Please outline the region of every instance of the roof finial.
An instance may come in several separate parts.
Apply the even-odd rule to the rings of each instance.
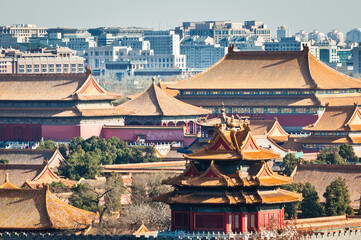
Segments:
[[[154,76],[150,79],[152,79],[152,83],[154,84],[156,79]]]
[[[5,173],[5,182],[9,182],[9,174],[7,173]]]
[[[309,52],[309,48],[307,44],[305,43],[302,44],[303,50],[304,53],[308,53]]]
[[[85,67],[86,71],[87,76],[88,75],[92,74],[92,71],[90,65],[88,65]]]
[[[235,46],[236,45],[232,44],[228,47],[228,53],[233,52],[234,52]]]

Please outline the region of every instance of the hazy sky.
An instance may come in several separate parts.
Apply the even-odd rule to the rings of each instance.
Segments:
[[[17,23],[31,23],[41,26],[51,27],[64,26],[82,27],[117,26],[133,26],[148,27],[156,29],[168,29],[180,25],[184,21],[221,20],[230,20],[236,22],[242,22],[246,20],[260,20],[266,23],[272,30],[272,35],[276,35],[276,26],[285,25],[294,33],[302,29],[308,31],[317,29],[326,33],[334,29],[344,32],[357,27],[361,27],[361,0],[249,0],[181,0],[175,1],[169,0],[58,0],[0,0],[0,25],[11,25]]]

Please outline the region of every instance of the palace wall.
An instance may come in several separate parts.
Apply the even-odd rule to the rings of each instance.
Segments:
[[[144,128],[142,127],[137,128],[137,127],[132,128],[130,127],[108,128],[103,128],[100,136],[108,139],[112,137],[118,137],[120,140],[132,142],[137,140],[138,136],[144,136],[146,142],[183,142],[185,146],[187,146],[194,141],[196,137],[185,137],[184,133],[184,129],[181,127],[165,128],[167,127],[160,127],[152,129],[152,128],[144,126]]]
[[[78,125],[42,125],[42,136],[44,140],[63,141],[71,141],[73,137],[77,137],[81,136],[80,133],[80,126]]]

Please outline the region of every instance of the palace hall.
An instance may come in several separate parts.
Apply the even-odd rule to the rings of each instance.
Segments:
[[[326,104],[333,105],[346,105],[361,104],[361,81],[343,74],[327,66],[311,54],[305,45],[303,51],[277,51],[251,52],[237,51],[231,45],[227,55],[207,70],[184,81],[167,85],[168,89],[178,90],[177,98],[185,102],[211,110],[215,113],[220,113],[220,103],[224,103],[227,113],[246,115],[252,120],[265,120],[277,118],[284,129],[289,132],[300,132],[302,128],[316,121],[319,113],[323,110]]]

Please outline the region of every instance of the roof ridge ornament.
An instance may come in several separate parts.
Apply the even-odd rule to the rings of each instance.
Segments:
[[[92,71],[90,65],[88,65],[84,68],[86,69],[86,73],[87,75],[91,75],[92,73]]]
[[[156,79],[157,78],[153,76],[151,79],[152,79],[152,83],[154,84]]]
[[[228,53],[233,53],[235,49],[235,45],[234,44],[230,44],[230,46],[228,48]]]
[[[309,51],[309,48],[307,44],[308,43],[304,43],[302,44],[303,50],[303,51],[306,55]]]
[[[9,173],[5,173],[5,182],[9,182]]]

